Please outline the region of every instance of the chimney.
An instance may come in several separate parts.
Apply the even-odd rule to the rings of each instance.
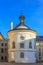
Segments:
[[[14,29],[13,28],[13,22],[11,20],[10,25],[10,30]]]

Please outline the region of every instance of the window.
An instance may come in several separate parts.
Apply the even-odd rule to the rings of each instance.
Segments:
[[[20,40],[24,40],[24,36],[19,37],[22,39]]]
[[[2,55],[1,60],[3,60],[3,56]]]
[[[1,43],[1,46],[3,46],[3,43]]]
[[[5,52],[4,51],[2,47],[1,49],[1,53]]]
[[[34,43],[34,49],[36,49],[36,43]]]
[[[41,60],[41,48],[39,46],[39,60]]]
[[[39,52],[41,52],[41,48],[39,48]]]
[[[32,41],[30,39],[29,44],[29,48],[32,48]]]
[[[39,60],[41,60],[41,57],[39,57]]]
[[[20,54],[20,58],[24,58],[24,53],[22,51]]]
[[[5,60],[7,60],[7,57],[5,55]]]
[[[39,48],[39,56],[41,56],[41,48]]]
[[[13,44],[12,48],[15,48],[15,42],[13,42],[13,43],[12,46]]]
[[[7,46],[7,43],[5,43],[5,46]]]
[[[41,56],[41,52],[39,52],[39,56]]]
[[[20,48],[24,48],[24,43],[22,41],[20,44]]]
[[[5,52],[7,52],[7,48],[5,48]]]
[[[34,49],[36,49],[36,38],[34,38]]]

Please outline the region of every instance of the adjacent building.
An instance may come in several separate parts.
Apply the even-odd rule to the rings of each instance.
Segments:
[[[4,38],[0,32],[0,61],[8,61],[8,46],[7,43],[8,45],[8,41],[9,40],[5,39]]]
[[[37,61],[43,61],[43,36],[37,36],[36,39],[36,55]]]

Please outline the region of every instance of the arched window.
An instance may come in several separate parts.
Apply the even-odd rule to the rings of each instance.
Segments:
[[[3,47],[2,49],[1,47],[1,53],[5,52],[4,51]]]
[[[1,56],[1,60],[3,60],[3,56]]]
[[[22,51],[20,54],[20,58],[24,58],[24,53]]]
[[[15,42],[13,42],[12,47],[13,48],[15,48]]]
[[[5,45],[3,44],[5,43],[1,43],[1,46]]]
[[[30,40],[29,43],[29,48],[32,48],[32,40]]]

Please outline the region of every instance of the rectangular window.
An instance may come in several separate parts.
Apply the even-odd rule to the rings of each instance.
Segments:
[[[39,57],[39,60],[41,60],[41,57]]]
[[[1,60],[3,60],[3,56],[1,56]]]
[[[41,48],[39,46],[39,60],[41,60]]]
[[[1,43],[1,46],[5,45],[3,44],[5,43]]]
[[[39,56],[41,56],[41,52],[39,52]]]
[[[7,60],[7,56],[5,56],[5,60]]]
[[[5,46],[7,46],[7,43],[5,43]]]
[[[20,54],[20,58],[24,58],[24,53],[22,51]]]
[[[32,41],[30,39],[29,44],[29,48],[32,48]]]
[[[7,48],[5,48],[5,52],[7,53]]]
[[[4,51],[3,47],[2,49],[1,47],[1,53],[5,52]]]
[[[20,43],[20,48],[24,48],[24,43],[22,43],[24,42]]]
[[[34,38],[34,49],[36,49],[36,38]]]
[[[15,48],[15,42],[12,43],[12,48]]]
[[[41,48],[39,48],[39,56],[41,56]]]

